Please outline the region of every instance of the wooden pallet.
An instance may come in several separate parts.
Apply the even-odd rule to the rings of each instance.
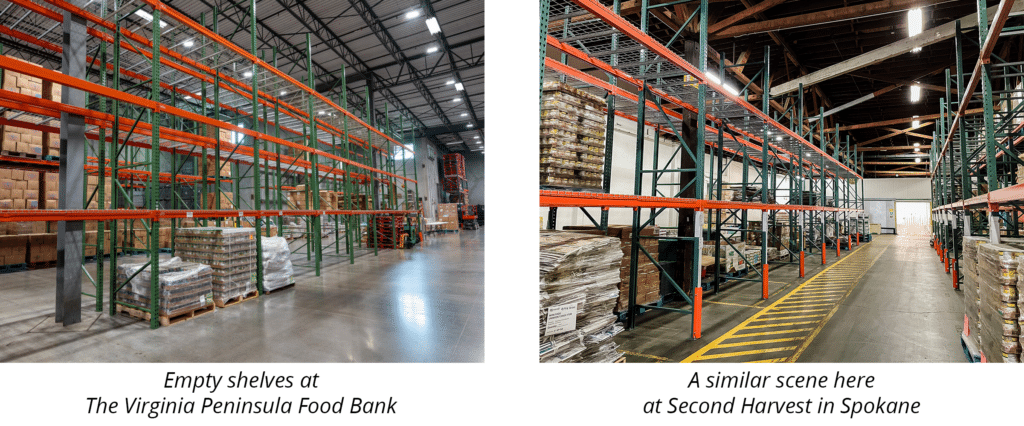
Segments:
[[[7,273],[23,271],[27,269],[27,263],[19,263],[21,264],[0,265],[0,273]]]
[[[214,304],[219,308],[224,308],[249,300],[259,297],[258,291],[254,290],[253,291],[246,293],[242,295],[231,298],[225,301],[221,301],[214,298]]]
[[[159,323],[163,326],[167,326],[190,320],[205,314],[215,311],[215,305],[209,305],[207,306],[169,317],[162,315],[158,316]],[[119,314],[123,313],[131,317],[143,320],[148,322],[151,317],[150,313],[137,309],[117,304],[116,311]]]
[[[44,155],[39,155],[28,153],[9,151],[4,150],[0,152],[3,156],[18,157],[36,159],[44,159]]]
[[[273,290],[265,291],[265,294],[270,294],[275,293],[294,288],[296,283],[292,283],[287,285]]]

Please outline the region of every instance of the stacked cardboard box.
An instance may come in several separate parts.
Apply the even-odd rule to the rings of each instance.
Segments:
[[[84,231],[84,237],[85,246],[83,251],[85,256],[95,256],[97,252],[96,244],[98,244],[99,236],[98,231]],[[111,253],[112,249],[111,242],[111,235],[109,229],[103,232],[103,253]]]
[[[237,298],[242,298],[256,291],[256,261],[255,228],[200,227],[179,230],[176,251],[183,260],[210,265],[212,269],[213,299],[220,307]]]
[[[57,234],[53,233],[48,233],[44,234],[33,234],[29,235],[29,263],[39,264],[40,263],[55,262],[57,259]]]
[[[59,173],[53,172],[48,172],[44,173],[41,173],[40,182],[40,198],[39,202],[42,209],[57,209],[58,205],[60,184],[59,179]]]
[[[27,262],[28,246],[28,236],[5,235],[0,237],[0,265],[13,265],[22,264]]]
[[[108,176],[104,180],[102,199],[100,196],[100,191],[98,191],[99,183],[99,176],[87,176],[86,194],[82,202],[89,202],[86,209],[107,209],[111,208],[112,193],[111,180]]]
[[[543,86],[540,133],[540,185],[545,186],[597,189],[601,188],[604,171],[606,114],[604,110],[605,100],[561,82],[545,82]]]
[[[309,198],[313,191],[305,185],[298,185],[294,191],[289,191],[289,200],[297,210],[316,209],[313,198]],[[336,205],[332,203],[331,191],[323,190],[318,191],[320,205],[319,208],[325,210],[336,209]],[[308,207],[307,205],[308,198]]]
[[[43,154],[43,132],[36,130],[8,125],[0,126],[0,136],[3,140],[0,144],[0,149],[10,154],[26,154],[40,158]],[[38,78],[11,71],[4,71],[2,87],[6,90],[38,98],[43,98],[43,81]],[[36,124],[41,122],[41,118],[19,111],[6,111],[4,117],[8,119]],[[7,58],[27,62],[19,59],[7,56]]]
[[[454,231],[459,229],[458,204],[438,204],[438,221],[445,223],[439,228],[443,230],[450,230]]]
[[[618,239],[603,236],[568,232],[540,231],[540,267],[539,354],[541,362],[577,362],[610,363],[621,357],[612,338],[622,330],[621,325],[615,324],[616,317],[611,311],[617,297],[618,271],[622,256]]]
[[[40,204],[40,174],[39,172],[16,169],[0,169],[0,209],[38,209]]]
[[[232,192],[221,191],[220,196],[220,203],[219,210],[233,210],[237,209],[234,204],[234,197]],[[217,199],[216,194],[211,192],[206,194],[207,197],[206,202],[206,208],[210,210],[218,209],[216,203]]]

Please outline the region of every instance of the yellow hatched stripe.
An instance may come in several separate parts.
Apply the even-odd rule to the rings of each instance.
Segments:
[[[733,338],[752,337],[759,337],[768,335],[783,334],[794,333],[798,333],[813,330],[813,328],[802,328],[798,329],[791,329],[762,332],[743,334],[732,335]]]
[[[743,356],[777,352],[790,351],[797,348],[797,346],[791,346],[787,347],[773,348],[725,353],[720,353],[708,355],[703,355],[695,359],[704,360],[719,359],[723,358]]]
[[[798,337],[781,338],[775,339],[771,339],[755,341],[749,341],[733,343],[724,344],[720,344],[717,348],[724,348],[745,346],[752,345],[768,344],[784,342],[788,342],[796,340],[800,340],[804,338],[804,336],[796,336]]]

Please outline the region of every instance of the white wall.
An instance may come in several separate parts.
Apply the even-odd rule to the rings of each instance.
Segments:
[[[864,179],[864,198],[869,199],[927,200],[931,201],[931,187],[929,178],[882,178],[878,179]]]

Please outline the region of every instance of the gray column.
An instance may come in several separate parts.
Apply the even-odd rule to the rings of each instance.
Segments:
[[[58,226],[57,249],[56,301],[55,320],[67,326],[81,322],[81,286],[83,221],[59,221]],[[83,210],[85,138],[84,117],[61,112],[60,141],[61,139],[59,174],[60,187],[58,208],[64,210]],[[64,12],[62,70],[65,75],[81,79],[86,79],[86,27],[84,18]],[[85,107],[85,92],[66,86],[62,87],[62,103],[77,107]]]

